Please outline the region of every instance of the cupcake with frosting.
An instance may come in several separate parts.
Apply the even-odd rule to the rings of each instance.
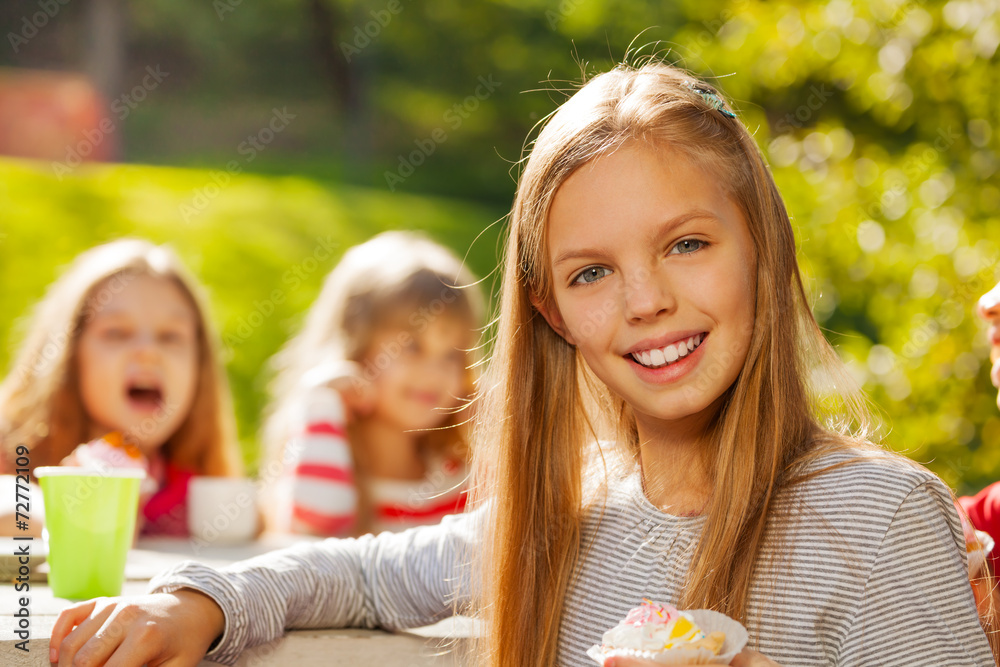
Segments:
[[[115,469],[141,469],[147,474],[142,482],[140,493],[140,507],[157,491],[157,481],[152,477],[150,462],[135,445],[127,441],[121,432],[115,431],[77,447],[62,465],[73,465],[101,470],[109,467]]]
[[[603,634],[601,645],[590,648],[587,654],[601,664],[608,658],[618,656],[638,657],[664,664],[729,663],[747,642],[747,633],[741,624],[720,613],[708,610],[679,611],[675,607],[644,600],[641,605],[629,611],[624,620]]]

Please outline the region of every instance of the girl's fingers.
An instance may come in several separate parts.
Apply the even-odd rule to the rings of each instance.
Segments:
[[[748,649],[744,649],[734,658],[730,664],[733,667],[780,667],[779,665],[765,656],[755,651]],[[636,658],[624,657],[614,657],[605,661],[604,667],[647,667],[660,664],[655,662]]]
[[[151,667],[196,667],[204,658],[204,651],[179,651],[175,643],[162,629],[160,625],[148,623],[140,627],[133,628],[125,640],[117,649],[103,667],[140,667],[144,665]]]
[[[75,657],[76,661],[86,665],[100,665],[109,664],[108,659],[119,654],[119,650],[126,638],[129,622],[134,615],[128,607],[110,606],[108,615],[101,625],[76,652]],[[127,664],[142,665],[144,661]]]
[[[730,664],[734,667],[781,667],[777,663],[771,660],[762,654],[749,649],[745,649],[735,656]]]
[[[59,615],[53,627],[50,637],[50,662],[58,662],[59,645],[76,626],[90,616],[96,604],[96,599],[76,604],[63,610]]]
[[[175,594],[164,594],[131,598],[98,599],[71,607],[61,614],[53,629],[50,659],[62,667],[72,664],[92,666],[133,667],[165,665],[172,667],[195,667],[214,637],[221,633],[224,625],[224,613],[209,597],[189,591],[180,591]]]
[[[179,658],[163,659],[163,655],[165,651],[165,643],[156,626],[152,624],[148,624],[142,628],[134,629],[113,653],[103,667],[140,667],[144,665],[151,667],[160,667],[166,665],[173,667],[191,667],[201,660],[183,660]]]
[[[100,599],[93,600],[93,606],[91,610],[91,615],[81,621],[77,621],[76,627],[57,645],[58,653],[58,666],[65,667],[72,664],[77,654],[101,627],[114,609],[113,604],[104,608],[99,608]]]
[[[615,657],[607,659],[604,663],[604,667],[641,667],[660,666],[661,664],[654,661],[628,657]],[[698,667],[691,665],[676,665],[673,667]]]

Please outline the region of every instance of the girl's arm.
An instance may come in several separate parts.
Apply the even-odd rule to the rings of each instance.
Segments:
[[[839,665],[895,665],[930,664],[995,665],[989,645],[980,624],[968,579],[964,539],[959,519],[947,489],[937,479],[918,484],[900,504],[881,542],[866,584],[860,608],[841,647]]]
[[[286,475],[282,482],[282,505],[289,514],[282,522],[294,532],[323,536],[349,535],[356,521],[358,497],[354,479],[354,468],[346,429],[347,423],[344,403],[337,391],[325,386],[312,388],[305,397],[301,412],[293,424],[294,433],[285,450],[284,459]]]
[[[356,539],[333,539],[274,552],[218,570],[192,562],[183,563],[155,578],[150,585],[151,596],[102,600],[98,611],[88,602],[63,611],[53,631],[52,646],[57,646],[62,665],[64,647],[70,657],[78,651],[111,655],[117,646],[127,653],[144,644],[135,638],[151,634],[156,639],[158,662],[192,653],[185,641],[186,627],[194,624],[201,653],[217,637],[216,644],[206,657],[213,661],[232,665],[245,649],[280,637],[285,629],[349,627],[399,629],[433,624],[462,608],[471,595],[468,558],[478,540],[478,513],[447,517],[441,524]],[[100,630],[112,616],[116,621],[111,629]],[[215,625],[213,619],[224,618],[223,624]],[[204,594],[192,597],[191,590]]]
[[[399,629],[428,625],[451,615],[468,600],[470,582],[467,561],[477,539],[478,513],[447,517],[441,524],[356,539],[333,539],[274,552],[218,571],[195,563],[185,563],[155,578],[150,585],[151,592],[168,592],[184,588],[199,590],[213,599],[224,610],[226,630],[209,658],[217,662],[232,663],[244,649],[272,640],[288,629],[349,627]]]

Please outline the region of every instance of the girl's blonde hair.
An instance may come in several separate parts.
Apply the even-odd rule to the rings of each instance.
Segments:
[[[167,461],[200,475],[233,476],[243,473],[227,379],[219,361],[217,340],[200,287],[171,249],[142,240],[123,239],[93,248],[79,255],[66,272],[53,284],[35,310],[26,337],[5,380],[0,385],[0,460],[13,461],[13,451],[22,444],[31,450],[31,466],[56,465],[78,445],[88,439],[88,421],[78,384],[77,351],[80,334],[104,305],[139,275],[170,281],[180,289],[189,300],[197,316],[198,363],[196,392],[189,413],[161,449]]]
[[[378,332],[391,329],[420,334],[436,317],[456,317],[473,332],[483,320],[484,304],[474,276],[451,251],[417,233],[398,231],[385,232],[349,249],[325,280],[321,292],[307,315],[303,328],[271,361],[276,374],[271,386],[272,399],[264,429],[268,475],[280,465],[284,449],[291,435],[291,417],[308,390],[305,376],[320,365],[346,361],[362,364],[373,351],[370,344]],[[468,419],[460,409],[448,414],[439,428],[421,435],[420,444],[424,455],[443,454],[466,459],[469,447],[461,424]],[[359,492],[359,511],[355,532],[365,533],[373,519],[372,506],[366,490],[365,453],[356,446],[357,437],[349,437],[356,468],[355,475]],[[469,349],[461,399],[466,402],[474,393],[476,379],[475,358]],[[361,368],[365,377],[380,372],[372,363]]]
[[[675,67],[653,61],[638,68],[622,65],[589,81],[553,115],[537,137],[523,171],[511,213],[494,353],[486,374],[474,454],[475,505],[488,504],[479,600],[486,625],[484,654],[489,665],[553,665],[564,599],[580,549],[580,515],[585,503],[583,480],[593,469],[587,450],[610,421],[629,455],[637,456],[639,440],[630,407],[592,375],[574,347],[554,332],[531,302],[552,303],[546,224],[553,197],[563,182],[584,164],[631,141],[678,151],[719,181],[745,217],[757,256],[755,316],[749,349],[740,375],[727,392],[709,431],[705,462],[714,484],[705,525],[678,605],[682,608],[712,608],[744,620],[754,570],[776,493],[792,482],[797,465],[822,450],[843,447],[849,442],[865,446],[872,422],[863,397],[823,337],[809,309],[799,273],[791,223],[767,165],[748,131],[729,112],[714,89]],[[833,376],[832,391],[817,399],[805,380]],[[847,416],[823,429],[818,418],[823,413]]]

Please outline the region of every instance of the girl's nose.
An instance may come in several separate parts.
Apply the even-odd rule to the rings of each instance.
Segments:
[[[661,314],[670,312],[676,308],[676,300],[673,291],[664,279],[658,280],[656,276],[648,272],[641,272],[626,278],[625,288],[625,315],[631,321],[640,321],[652,319]]]
[[[135,336],[135,349],[138,354],[145,356],[154,355],[159,352],[158,343],[155,334],[148,332],[142,332]]]
[[[1000,317],[1000,282],[994,288],[982,296],[979,300],[976,310],[980,317],[984,319],[991,320]]]

